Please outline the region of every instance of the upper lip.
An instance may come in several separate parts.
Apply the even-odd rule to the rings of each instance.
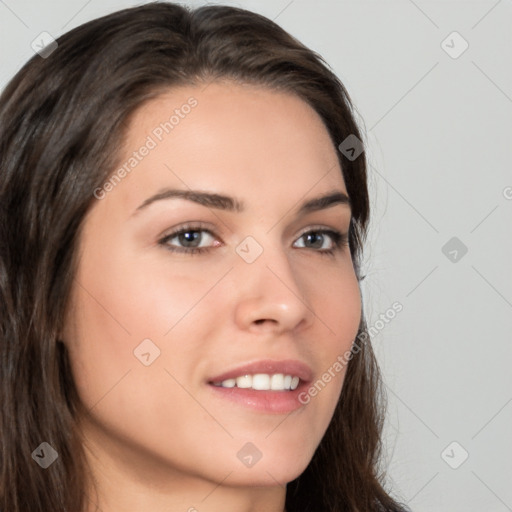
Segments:
[[[307,382],[311,380],[313,373],[311,369],[308,365],[297,360],[262,360],[241,365],[233,369],[209,379],[209,382],[220,382],[231,379],[250,374],[281,374],[295,376],[299,377],[303,381]]]

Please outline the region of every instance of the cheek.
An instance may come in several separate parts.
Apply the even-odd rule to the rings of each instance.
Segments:
[[[141,250],[127,235],[114,240],[109,244],[105,243],[97,245],[89,244],[92,248],[83,260],[79,278],[89,293],[89,297],[83,296],[89,313],[96,315],[95,323],[104,323],[118,329],[119,333],[128,333],[135,340],[146,337],[163,337],[199,301],[213,283],[211,273],[206,266],[191,266],[173,259],[164,248],[154,247]]]
[[[74,332],[69,337],[70,356],[75,380],[83,402],[91,407],[130,372],[126,379],[136,389],[146,389],[155,398],[168,394],[169,388],[177,386],[165,369],[181,382],[189,380],[201,361],[209,331],[217,320],[218,308],[214,305],[207,307],[210,293],[219,279],[230,267],[225,265],[213,272],[211,267],[168,259],[165,250],[150,259],[133,255],[129,246],[124,246],[122,241],[113,238],[110,244],[106,235],[99,243],[93,244],[89,239],[88,252],[83,255],[75,284]],[[122,383],[115,392],[115,396],[121,396]],[[132,390],[130,394],[135,401],[137,393]]]
[[[197,290],[185,280],[162,275],[162,269],[146,264],[142,259],[138,262],[123,255],[123,251],[115,252],[107,247],[104,252],[92,250],[82,259],[75,283],[72,324],[74,331],[68,335],[68,345],[75,378],[84,402],[94,403],[130,369],[144,368],[147,374],[155,372],[153,363],[147,368],[140,360],[161,362],[171,353],[179,352],[181,346],[166,348],[173,343],[172,329],[187,313],[187,309],[199,299]],[[110,254],[107,259],[103,254]]]
[[[77,279],[80,284],[75,288],[73,331],[66,335],[74,378],[82,403],[91,411],[95,424],[139,442],[156,453],[161,450],[164,441],[177,453],[181,447],[168,439],[171,430],[181,441],[189,436],[190,425],[177,411],[190,411],[197,425],[207,423],[208,418],[186,392],[203,353],[201,348],[215,313],[215,308],[196,307],[215,282],[214,277],[205,270],[187,277],[180,276],[178,271],[164,272],[161,266],[149,265],[141,260],[137,264],[112,257],[106,262],[89,254],[88,261],[83,260]]]
[[[358,331],[362,311],[359,284],[351,264],[347,263],[337,268],[316,273],[314,280],[310,282],[311,295],[314,299],[314,310],[317,318],[328,333],[324,347],[327,354],[338,354],[340,350],[344,350],[352,344]]]
[[[330,418],[333,412],[341,392],[352,347],[358,332],[362,311],[359,284],[351,265],[346,265],[324,275],[316,274],[317,279],[312,284],[312,297],[315,297],[314,304],[314,309],[320,329],[325,335],[318,337],[320,341],[311,348],[321,362],[317,378],[302,397],[305,404],[315,402],[314,406],[320,410],[319,414]],[[322,281],[327,284],[322,286]]]

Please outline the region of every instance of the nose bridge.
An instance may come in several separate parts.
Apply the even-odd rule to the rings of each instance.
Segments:
[[[301,296],[300,285],[289,263],[287,249],[282,246],[281,240],[271,233],[259,233],[255,235],[249,235],[237,246],[236,251],[241,260],[238,265],[241,279],[252,286],[265,283],[268,286],[276,286],[272,283],[277,280],[277,289],[283,288],[289,292]]]
[[[312,311],[300,281],[294,273],[289,261],[287,251],[275,233],[262,233],[248,236],[235,248],[240,259],[237,263],[235,273],[238,292],[238,306],[239,320],[245,323],[266,320],[271,320],[278,323],[287,328],[291,328],[306,319],[311,320]]]

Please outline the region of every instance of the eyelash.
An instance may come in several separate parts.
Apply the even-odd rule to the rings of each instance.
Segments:
[[[191,232],[205,232],[216,238],[212,231],[201,226],[196,226],[186,225],[165,236],[157,242],[171,252],[195,255],[210,251],[213,247],[181,248],[173,247],[168,244],[168,241],[180,235]],[[313,250],[325,256],[334,256],[335,252],[339,252],[345,247],[349,247],[349,235],[335,230],[323,228],[314,228],[302,233],[298,238],[299,239],[309,234],[314,234],[329,235],[333,241],[333,249]]]

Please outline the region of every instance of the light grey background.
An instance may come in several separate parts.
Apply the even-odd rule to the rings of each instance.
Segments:
[[[512,376],[512,234],[512,0],[467,1],[341,1],[271,0],[238,2],[216,2],[244,7],[266,15],[324,57],[347,87],[366,126],[373,212],[372,227],[366,251],[366,278],[363,289],[368,322],[378,330],[374,344],[384,376],[389,399],[386,439],[389,488],[416,512],[512,511]],[[125,0],[66,0],[54,1],[0,0],[0,89],[33,53],[31,43],[44,30],[56,37],[85,21],[137,3]],[[396,300],[404,307],[389,324],[376,323]],[[441,249],[454,236],[459,246]],[[470,45],[464,53],[453,59],[464,47],[464,40]],[[460,242],[469,250],[463,257]],[[197,7],[206,2],[186,2]]]

